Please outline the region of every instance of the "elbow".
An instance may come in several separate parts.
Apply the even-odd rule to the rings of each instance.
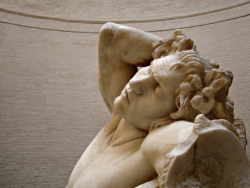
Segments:
[[[112,32],[111,33],[119,27],[119,25],[111,22],[106,22],[108,23],[105,23],[102,27],[100,31],[100,35],[104,33],[104,34],[108,32]]]
[[[100,31],[99,38],[99,55],[104,53],[107,54],[112,48],[112,47],[114,40],[116,32],[119,27],[119,25],[114,23],[109,22],[105,24],[104,24]]]

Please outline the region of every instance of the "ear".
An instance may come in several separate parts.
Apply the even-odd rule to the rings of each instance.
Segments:
[[[170,117],[173,119],[177,119],[181,117],[183,117],[183,112],[182,107],[183,109],[182,105],[183,107],[184,100],[183,96],[179,95],[178,95],[175,100],[175,103],[178,109],[177,111],[170,114]]]
[[[170,117],[174,119],[185,119],[189,121],[193,121],[194,119],[200,112],[198,112],[195,108],[194,110],[190,104],[192,93],[196,91],[191,85],[191,84],[187,82],[182,82],[179,87],[176,91],[176,95],[177,93],[178,95],[175,100],[175,103],[178,109],[177,111],[170,114]]]

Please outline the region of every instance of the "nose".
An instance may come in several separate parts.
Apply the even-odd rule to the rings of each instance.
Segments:
[[[134,75],[136,76],[132,78],[129,82],[130,87],[134,90],[136,94],[140,95],[144,93],[144,92],[150,88],[153,83],[153,79],[154,80],[151,75]]]
[[[135,91],[135,93],[139,95],[142,94],[141,81],[141,79],[132,78],[129,82],[130,87]]]

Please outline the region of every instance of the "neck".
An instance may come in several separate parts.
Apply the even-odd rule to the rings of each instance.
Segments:
[[[114,146],[120,145],[137,139],[144,138],[147,136],[148,132],[149,131],[144,131],[137,128],[132,125],[122,118],[122,119],[119,124],[110,143]]]

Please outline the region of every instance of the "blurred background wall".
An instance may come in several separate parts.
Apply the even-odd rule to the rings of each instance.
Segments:
[[[248,140],[250,141],[250,53],[250,0],[219,0],[215,1],[207,0],[157,0],[125,0],[121,1],[113,0],[59,0],[0,0],[0,145],[0,188],[20,187],[31,188],[41,188],[48,187],[55,188],[65,187],[75,164],[87,146],[102,127],[109,121],[110,117],[98,90],[97,75],[97,54],[98,34],[101,27],[105,22],[110,21],[134,27],[164,37],[172,33],[173,29],[180,28],[196,42],[197,48],[204,56],[211,57],[223,67],[232,70],[234,74],[234,80],[230,93],[235,103],[235,115],[243,120],[247,127]],[[250,157],[250,149],[248,145],[247,153]]]

